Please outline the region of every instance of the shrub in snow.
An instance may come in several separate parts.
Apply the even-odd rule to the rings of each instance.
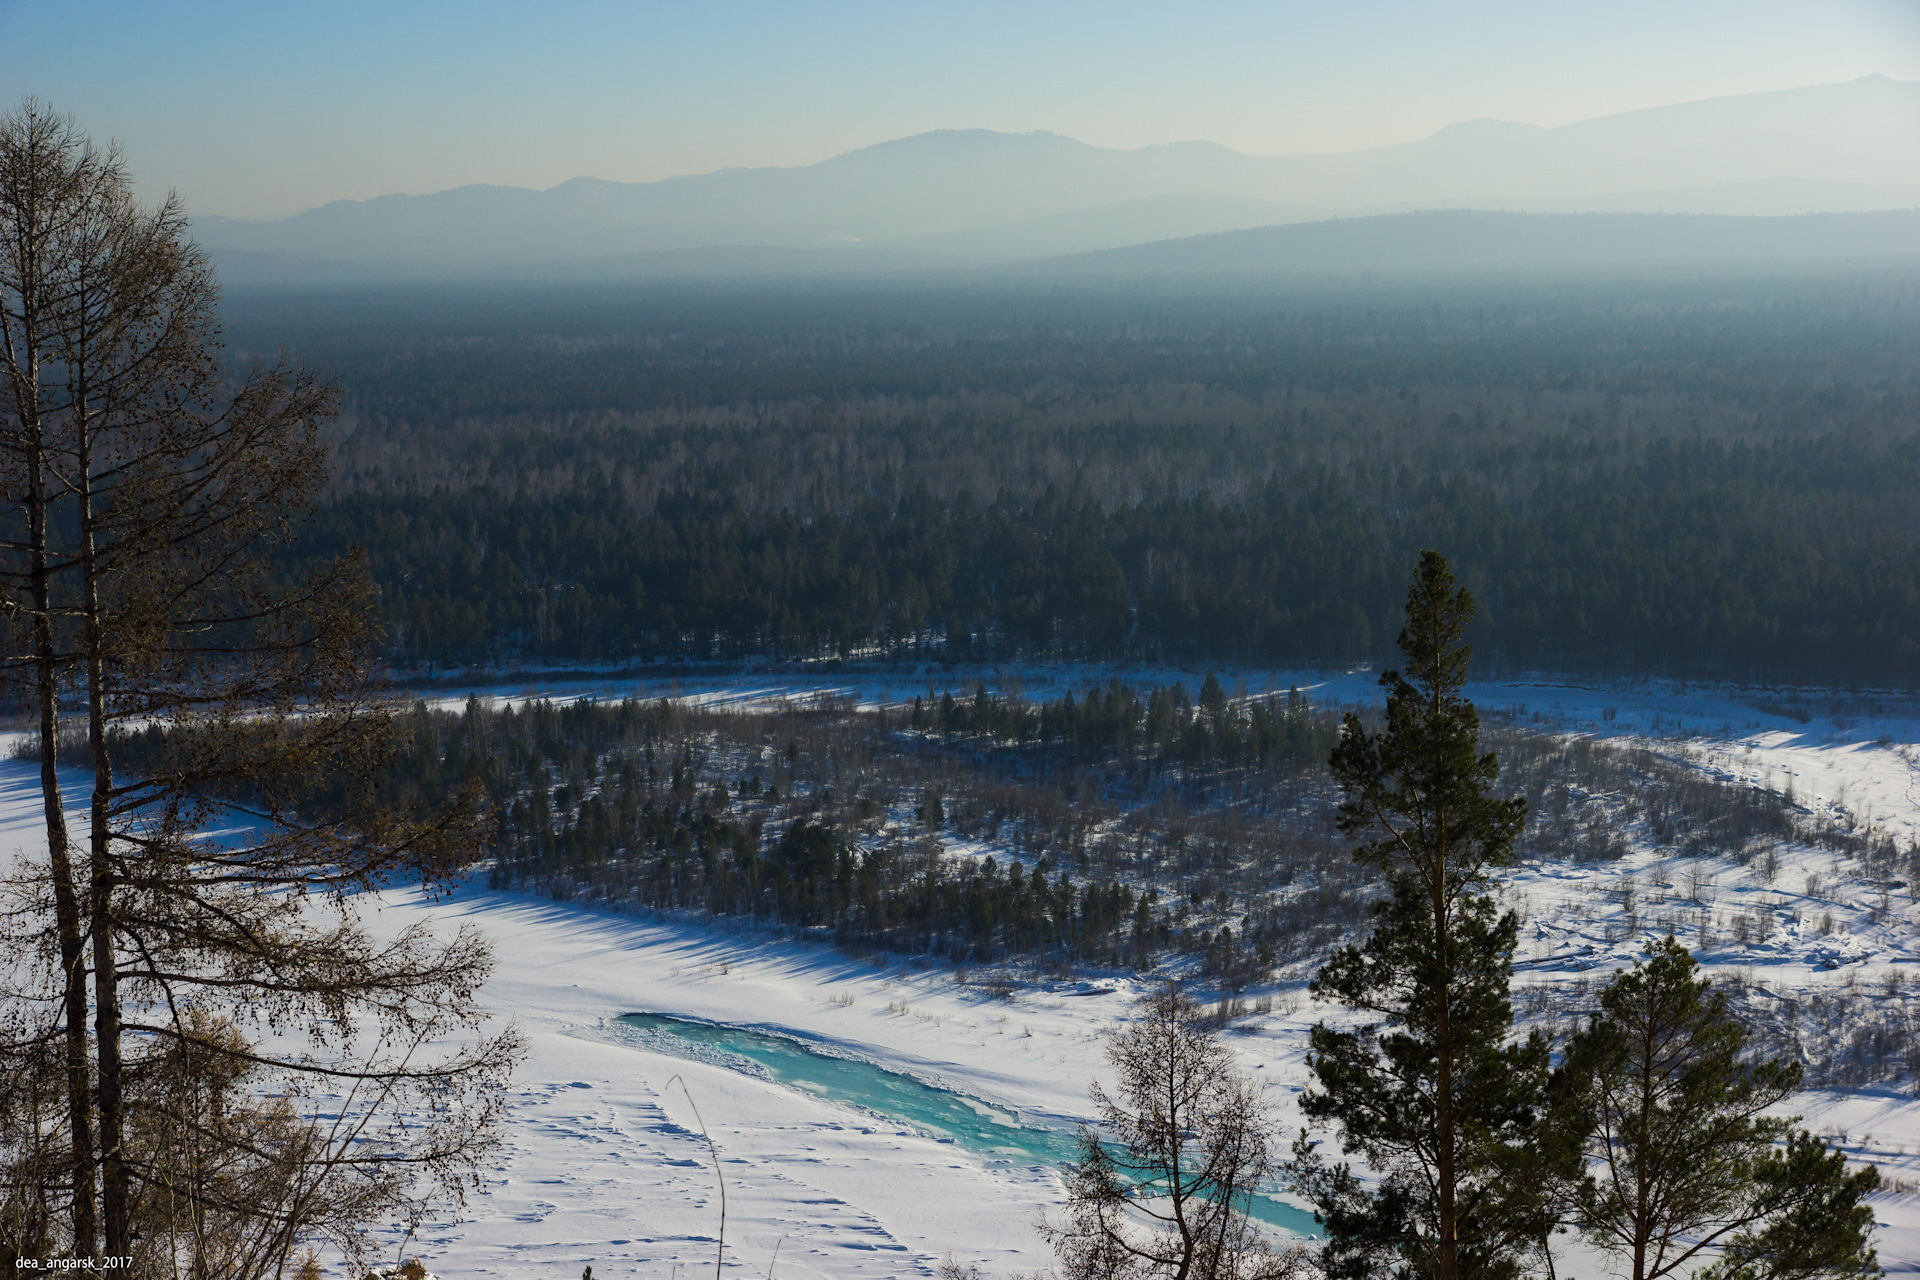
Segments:
[[[402,1263],[387,1267],[377,1268],[367,1274],[366,1280],[439,1280],[415,1257]]]

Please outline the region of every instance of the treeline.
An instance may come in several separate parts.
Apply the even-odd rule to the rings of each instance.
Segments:
[[[1920,392],[1911,283],[1814,282],[1641,291],[1597,284],[1544,293],[1235,298],[729,295],[561,300],[408,300],[355,327],[337,299],[270,314],[258,298],[239,313],[250,334],[305,334],[339,369],[351,409],[338,438],[339,477],[299,556],[364,546],[379,582],[392,651],[401,662],[624,661],[654,657],[1073,657],[1330,664],[1390,657],[1405,570],[1424,546],[1443,548],[1482,604],[1472,635],[1482,666],[1906,684],[1920,664]]]
[[[1196,689],[1109,682],[1043,699],[976,686],[864,711],[845,704],[744,710],[640,700],[414,710],[400,722],[395,756],[376,778],[380,801],[403,817],[425,817],[467,786],[486,797],[491,885],[618,909],[649,907],[802,932],[864,955],[929,956],[988,966],[1156,965],[1181,955],[1228,992],[1263,981],[1274,965],[1324,955],[1369,920],[1379,881],[1347,856],[1326,764],[1337,737],[1335,719],[1299,693],[1235,698],[1211,675]],[[1612,862],[1643,842],[1671,858],[1663,877],[1596,877],[1575,913],[1605,912],[1604,939],[1673,933],[1710,954],[1760,947],[1779,929],[1843,930],[1884,920],[1893,888],[1920,882],[1920,843],[1902,847],[1883,830],[1800,809],[1789,795],[1720,780],[1654,749],[1539,732],[1497,720],[1482,727],[1481,743],[1501,761],[1500,790],[1526,799],[1520,855],[1552,861]],[[1793,1057],[1817,1084],[1894,1079],[1915,1068],[1914,1014],[1888,990],[1849,986],[1798,998],[1732,989],[1739,1012],[1772,1052]],[[165,734],[150,726],[115,734],[116,756],[133,777],[165,758]],[[1529,1018],[1584,1010],[1590,990],[1574,981],[1525,988]],[[1716,899],[1712,883],[1731,863],[1798,897]],[[306,797],[314,815],[366,807],[374,797],[331,788]],[[1835,872],[1801,884],[1809,850]],[[83,738],[66,745],[84,765]]]
[[[1178,682],[1140,693],[1117,679],[1090,687],[1077,702],[1071,690],[1058,699],[1036,705],[1015,697],[996,695],[981,683],[972,698],[955,699],[950,689],[931,702],[915,696],[907,722],[913,730],[937,730],[945,740],[983,738],[991,742],[1061,744],[1089,753],[1125,757],[1142,750],[1161,758],[1190,763],[1237,762],[1265,766],[1278,763],[1297,770],[1319,764],[1333,744],[1334,732],[1325,717],[1314,715],[1308,698],[1295,687],[1284,697],[1229,698],[1216,673],[1209,672],[1193,700]]]
[[[1300,694],[1230,701],[1211,677],[1196,701],[1173,685],[1143,692],[1116,683],[1038,704],[984,691],[913,713],[791,709],[762,714],[706,710],[665,700],[557,704],[540,701],[494,709],[472,699],[461,713],[415,708],[378,783],[380,802],[400,816],[431,813],[447,794],[471,787],[487,798],[492,885],[574,900],[685,911],[813,932],[852,949],[938,955],[967,963],[1028,960],[1149,966],[1169,950],[1194,954],[1205,970],[1242,985],[1283,957],[1320,943],[1362,914],[1365,888],[1346,874],[1328,816],[1309,817],[1334,724]],[[130,771],[165,758],[164,734],[136,728],[115,739]],[[305,803],[321,814],[367,798],[320,788]],[[1312,888],[1275,898],[1267,888],[1308,875],[1329,874]],[[955,854],[953,840],[991,842],[991,856]]]
[[[762,720],[627,700],[613,705],[534,703],[491,711],[474,700],[461,714],[418,710],[386,785],[391,803],[408,811],[465,782],[480,785],[493,801],[493,887],[540,887],[558,899],[586,897],[822,931],[843,945],[982,962],[1014,956],[1140,964],[1166,946],[1191,946],[1219,972],[1275,955],[1264,935],[1236,944],[1232,929],[1193,931],[1181,906],[1075,857],[1071,838],[1050,849],[1044,836],[1026,841],[1035,861],[959,858],[944,854],[937,836],[953,829],[938,782],[914,783],[898,769],[922,736],[866,716],[812,726],[832,736],[803,752],[796,736],[781,746]],[[1057,750],[1028,745],[1029,765],[1058,762]]]
[[[1449,387],[1531,393],[1580,386],[1631,396],[1642,391],[1765,402],[1781,391],[1800,394],[1909,378],[1920,342],[1911,322],[1920,300],[1916,277],[1877,267],[1868,272],[1799,273],[1775,278],[1398,280],[1024,287],[1011,279],[970,285],[838,283],[489,288],[416,284],[383,289],[228,290],[224,311],[235,356],[253,358],[291,345],[344,376],[358,416],[388,425],[429,427],[516,420],[568,427],[601,415],[805,404],[830,415],[872,397],[935,406],[972,393],[1064,403],[1091,391],[1200,388],[1247,396]]]

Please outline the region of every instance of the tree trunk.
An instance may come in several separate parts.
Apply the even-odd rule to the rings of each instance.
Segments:
[[[1178,1047],[1170,1045],[1166,1077],[1167,1089],[1165,1122],[1168,1126],[1170,1147],[1168,1188],[1172,1198],[1172,1208],[1180,1239],[1180,1256],[1175,1280],[1187,1280],[1192,1266],[1194,1252],[1192,1232],[1186,1220],[1184,1186],[1181,1180],[1183,1114],[1179,1097],[1179,1080]]]
[[[41,309],[47,269],[44,253],[49,235],[45,190],[33,176],[16,196],[23,202],[13,207],[6,246],[20,310],[0,327],[0,340],[19,433],[12,445],[25,482],[20,501],[28,518],[27,596],[31,612],[30,639],[49,868],[62,976],[62,1003],[65,1035],[74,1254],[90,1258],[97,1243],[87,1013],[85,940],[58,771],[58,662],[53,625],[45,428],[40,382],[45,330]]]
[[[1447,891],[1447,812],[1443,805],[1435,815],[1431,895],[1432,899],[1436,973],[1435,1040],[1436,1057],[1436,1154],[1438,1190],[1439,1280],[1458,1280],[1457,1160],[1452,1070],[1450,1000],[1451,965]],[[1444,693],[1436,681],[1428,710],[1429,722],[1438,724],[1444,715]]]
[[[1446,859],[1443,821],[1440,825],[1440,847],[1436,850],[1433,889],[1433,903],[1437,969],[1435,1023],[1436,1072],[1436,1149],[1438,1194],[1439,1280],[1458,1280],[1458,1233],[1457,1228],[1455,1124],[1451,1054],[1449,933],[1446,911]]]
[[[45,481],[44,447],[38,439],[38,422],[23,423],[34,440],[27,459],[34,653],[43,804],[63,975],[72,1188],[73,1250],[78,1257],[92,1257],[98,1238],[94,1185],[91,1078],[87,1032],[86,955],[80,905],[75,887],[70,843],[58,773],[58,673],[52,622],[51,582],[47,558],[48,504]]]
[[[1642,1030],[1640,1095],[1638,1140],[1633,1158],[1635,1200],[1632,1280],[1646,1280],[1646,1256],[1652,1233],[1652,1209],[1649,1186],[1651,1179],[1649,1144],[1655,1107],[1655,1060],[1659,1056],[1654,1034],[1653,1018],[1649,1016]]]
[[[94,773],[90,813],[90,923],[94,962],[102,1211],[106,1253],[112,1257],[131,1254],[128,1178],[123,1149],[124,1117],[120,1016],[113,908],[115,881],[111,861],[111,796],[114,774],[106,736],[104,673],[104,642],[92,483],[93,441],[83,418],[79,438],[79,477],[82,530],[81,564],[83,577],[89,744]]]

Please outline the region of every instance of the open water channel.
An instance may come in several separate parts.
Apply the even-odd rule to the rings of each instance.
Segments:
[[[1027,1122],[1012,1111],[862,1059],[815,1051],[800,1041],[783,1036],[651,1014],[629,1014],[612,1019],[615,1043],[628,1039],[617,1032],[623,1028],[646,1047],[674,1050],[676,1042],[693,1056],[740,1067],[749,1062],[777,1082],[929,1132],[985,1157],[1012,1157],[1052,1166],[1076,1156],[1074,1135],[1070,1130]],[[1250,1210],[1255,1219],[1294,1234],[1312,1236],[1319,1234],[1311,1214],[1293,1205],[1264,1196],[1255,1198]]]

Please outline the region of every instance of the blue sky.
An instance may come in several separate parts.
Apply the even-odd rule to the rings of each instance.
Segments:
[[[193,211],[245,216],[281,215],[331,200],[486,182],[545,187],[582,174],[632,182],[735,165],[803,164],[870,143],[936,128],[1047,129],[1111,147],[1205,138],[1253,153],[1338,150],[1413,140],[1453,121],[1489,116],[1549,125],[1645,106],[1882,74],[1920,80],[1920,0],[1694,0],[1521,3],[1079,3],[770,3],[687,0],[675,4],[465,3],[113,3],[0,0],[0,101],[33,92],[123,144],[146,192],[177,188]]]

